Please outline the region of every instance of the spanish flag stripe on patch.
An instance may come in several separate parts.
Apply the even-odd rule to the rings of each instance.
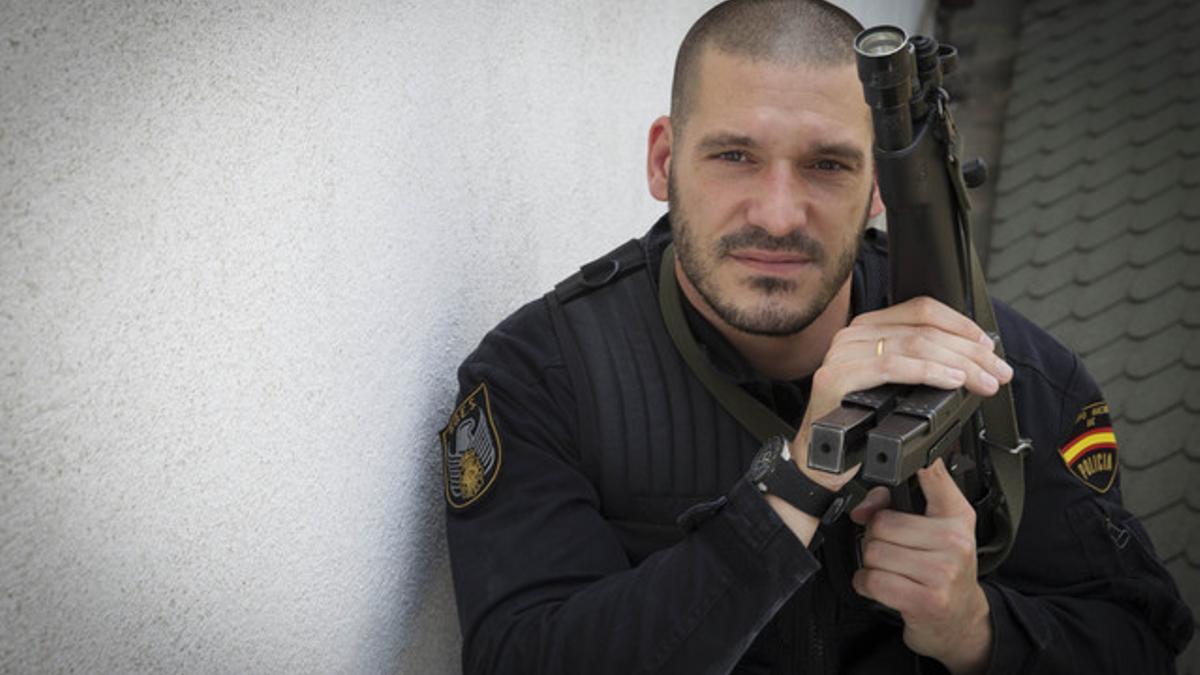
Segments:
[[[1090,451],[1095,449],[1116,447],[1116,439],[1111,427],[1100,427],[1081,435],[1060,451],[1065,462],[1070,466],[1079,458]]]

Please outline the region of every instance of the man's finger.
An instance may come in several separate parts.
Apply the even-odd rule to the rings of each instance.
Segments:
[[[884,309],[859,315],[852,321],[852,325],[896,324],[919,325],[930,325],[961,336],[969,340],[987,344],[991,349],[991,340],[986,334],[974,321],[944,304],[929,297],[921,296]]]
[[[938,550],[946,544],[946,529],[945,524],[925,515],[906,513],[889,509],[884,509],[876,512],[866,525],[865,538],[876,539],[915,549],[926,550]]]
[[[902,575],[878,569],[861,568],[852,576],[852,587],[859,595],[876,601],[903,614],[919,602],[922,597],[927,594],[926,588],[909,578]]]
[[[852,509],[850,516],[853,522],[860,525],[864,525],[879,511],[890,505],[890,493],[888,489],[884,487],[875,487],[868,492],[861,502]]]
[[[922,385],[945,389],[955,389],[965,384],[967,375],[964,371],[937,363],[898,354],[886,354],[869,367],[853,362],[825,364],[814,376],[813,387],[814,393],[827,390],[841,392],[830,408],[835,407],[845,392],[867,389],[888,383]]]
[[[869,324],[853,324],[839,331],[827,359],[860,358],[867,352],[867,357],[891,350],[920,355],[927,351],[925,344],[932,343],[949,350],[990,370],[1003,370],[1004,366],[993,363],[999,358],[994,355],[994,346],[989,337],[982,341],[972,339],[928,325],[912,325],[904,323],[889,324],[876,321]],[[840,351],[837,347],[847,347]]]
[[[938,458],[930,467],[918,471],[917,475],[920,487],[926,499],[926,515],[930,517],[942,517],[953,516],[973,511],[971,506],[951,477],[942,459]]]
[[[873,362],[874,367],[881,368],[892,355],[900,355],[937,364],[966,373],[966,386],[976,393],[985,396],[993,394],[1000,384],[1010,381],[1013,374],[1012,368],[985,345],[929,326],[879,325],[875,326],[855,326],[843,330],[835,346],[826,357],[825,364],[830,365],[855,362]]]
[[[941,552],[932,552],[913,548],[877,539],[868,539],[864,544],[862,552],[862,566],[866,568],[888,572],[902,576],[922,585],[935,586],[946,581],[953,572],[954,561],[952,557]]]

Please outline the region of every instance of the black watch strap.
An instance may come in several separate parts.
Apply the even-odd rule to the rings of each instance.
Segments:
[[[785,438],[777,436],[767,440],[760,452],[774,460],[763,466],[758,475],[752,475],[751,479],[760,492],[775,495],[805,513],[819,519],[824,523],[833,522],[844,511],[849,502],[848,497],[832,491],[812,481],[799,469],[790,453],[790,448]]]

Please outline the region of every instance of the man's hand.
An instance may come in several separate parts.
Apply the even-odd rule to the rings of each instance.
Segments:
[[[863,568],[856,572],[853,583],[858,592],[900,612],[905,622],[904,641],[913,651],[939,660],[956,674],[982,672],[990,654],[991,629],[988,602],[976,578],[975,513],[940,461],[916,474],[927,503],[926,515],[908,514],[887,509],[889,494],[883,487],[872,491],[850,516],[866,528]],[[847,393],[889,383],[923,385],[947,389],[962,387],[981,396],[991,396],[1012,377],[1012,369],[994,353],[994,343],[975,322],[931,298],[918,298],[858,317],[835,335],[820,368],[814,373],[810,401],[795,442],[800,466],[810,477],[831,489],[839,489],[857,473],[858,467],[837,476],[806,468],[812,422],[837,407]]]
[[[975,513],[939,459],[931,467],[918,471],[917,476],[927,502],[926,515],[909,514],[886,509],[890,496],[885,488],[875,488],[851,514],[854,521],[867,527],[862,545],[863,567],[854,574],[853,585],[857,592],[899,612],[905,623],[903,641],[913,651],[939,660],[954,674],[983,672],[990,654],[992,633],[987,599],[976,578]]]
[[[868,389],[887,383],[925,385],[946,389],[962,387],[982,396],[994,395],[1001,384],[1011,380],[1012,368],[994,353],[994,344],[984,331],[970,319],[936,300],[923,296],[880,310],[860,315],[835,335],[820,368],[814,373],[809,404],[793,445],[801,469],[814,481],[832,490],[838,490],[857,473],[858,467],[839,475],[807,469],[807,460],[812,422],[834,410],[849,392]]]
[[[871,388],[888,383],[924,385],[948,389],[963,387],[981,396],[991,396],[1013,376],[1011,367],[994,354],[994,344],[984,331],[970,319],[932,298],[922,297],[855,317],[849,325],[836,333],[820,367],[813,375],[810,399],[796,437],[791,444],[799,467],[813,481],[833,491],[838,491],[857,474],[860,464],[837,475],[807,468],[812,422],[834,410],[849,392]],[[776,497],[768,495],[768,500],[790,529],[807,545],[819,525],[816,519],[800,512]]]

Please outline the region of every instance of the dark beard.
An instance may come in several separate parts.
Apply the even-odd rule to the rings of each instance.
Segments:
[[[675,251],[684,273],[697,291],[722,321],[747,334],[780,337],[794,335],[804,330],[823,312],[850,275],[857,255],[857,245],[850,245],[829,265],[828,254],[820,243],[798,231],[779,238],[772,236],[762,229],[753,225],[720,238],[715,245],[715,260],[721,260],[739,249],[754,248],[772,251],[788,251],[802,254],[826,271],[819,286],[801,307],[792,309],[778,305],[754,308],[738,307],[722,296],[714,279],[714,271],[698,253],[686,215],[679,203],[673,171],[668,178],[668,199]],[[796,282],[768,276],[750,278],[750,284],[766,298],[795,292]],[[870,199],[870,193],[854,241],[860,238],[869,218]]]

